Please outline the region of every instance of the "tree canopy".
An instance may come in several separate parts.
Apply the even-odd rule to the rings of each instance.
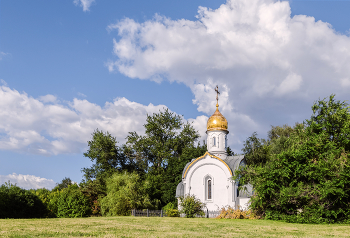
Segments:
[[[275,136],[276,128],[273,127],[269,134],[270,142],[263,145],[268,149],[257,156],[253,150],[245,150],[247,156],[265,157],[265,163],[252,163],[237,172],[236,179],[240,179],[242,183],[251,183],[254,188],[254,195],[251,200],[251,208],[259,214],[271,219],[281,219],[293,222],[320,223],[344,222],[350,219],[350,153],[349,149],[350,121],[349,105],[345,102],[336,101],[333,94],[327,99],[319,100],[312,105],[313,116],[302,124],[298,124],[292,129],[285,127],[281,136]],[[271,148],[279,148],[274,150]]]
[[[126,147],[126,155],[141,163],[146,172],[152,167],[159,169],[161,172],[161,168],[165,168],[171,158],[178,157],[182,154],[182,151],[185,147],[190,146],[199,138],[198,132],[193,127],[190,123],[184,123],[182,117],[174,113],[169,111],[169,109],[164,109],[166,110],[147,116],[145,127],[145,135],[140,135],[136,132],[130,132],[127,138]]]

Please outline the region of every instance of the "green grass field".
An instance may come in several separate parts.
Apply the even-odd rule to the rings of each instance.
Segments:
[[[292,224],[281,222],[261,220],[226,220],[197,218],[193,219],[183,218],[158,218],[136,217],[97,217],[93,218],[84,218],[36,219],[0,219],[0,237],[350,237],[350,225],[322,225]]]

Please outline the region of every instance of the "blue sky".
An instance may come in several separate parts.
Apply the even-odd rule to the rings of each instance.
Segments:
[[[122,144],[129,130],[142,133],[146,116],[165,107],[191,121],[204,139],[206,121],[215,109],[214,85],[218,84],[221,90],[220,109],[229,121],[229,145],[239,154],[243,141],[255,131],[264,138],[271,125],[294,124],[310,117],[312,103],[319,98],[324,98],[335,92],[339,100],[349,100],[350,78],[349,1],[301,1],[279,2],[268,0],[247,0],[163,1],[157,0],[141,1],[137,0],[121,1],[84,0],[49,1],[1,0],[0,8],[0,182],[10,180],[25,188],[51,187],[66,176],[80,183],[82,177],[80,169],[91,165],[90,161],[83,157],[91,133],[97,128],[110,131]]]

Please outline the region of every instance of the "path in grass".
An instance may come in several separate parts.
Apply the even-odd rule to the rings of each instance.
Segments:
[[[197,218],[193,219],[183,218],[158,218],[136,217],[101,217],[97,218],[87,218],[33,219],[0,219],[0,237],[350,237],[350,225],[321,225],[293,224],[281,222],[260,220],[226,220]]]

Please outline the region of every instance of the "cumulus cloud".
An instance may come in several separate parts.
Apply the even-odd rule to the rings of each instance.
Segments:
[[[215,99],[213,88],[217,83],[222,91],[219,104],[228,120],[233,133],[244,136],[231,138],[238,143],[255,130],[266,131],[270,125],[300,122],[311,115],[310,108],[314,100],[336,93],[339,98],[345,97],[350,89],[350,38],[335,31],[329,23],[317,21],[311,16],[299,15],[291,16],[291,9],[288,1],[262,0],[229,0],[217,9],[199,8],[196,22],[184,19],[174,20],[158,15],[151,20],[139,23],[132,19],[126,18],[108,26],[109,31],[117,30],[118,36],[113,42],[113,51],[117,58],[107,64],[109,71],[118,71],[129,77],[157,81],[167,80],[180,82],[190,87],[195,97],[193,101],[200,111],[210,115],[214,109]]]
[[[77,6],[78,6],[82,7],[84,12],[89,11],[90,11],[90,6],[93,5],[91,4],[95,2],[95,0],[74,0],[73,3]]]
[[[44,103],[53,102],[51,103],[56,103],[57,101],[57,97],[53,95],[47,94],[49,95],[41,96],[39,97],[39,101],[43,102]]]
[[[50,189],[54,188],[56,184],[53,180],[39,177],[32,175],[25,175],[13,173],[14,174],[4,175],[0,175],[0,184],[4,184],[6,182],[10,181],[11,184],[15,184],[20,187],[26,189],[34,189],[45,188]]]
[[[87,147],[87,141],[91,139],[91,133],[97,128],[104,131],[107,131],[117,138],[119,142],[124,143],[128,132],[135,131],[141,134],[145,132],[143,125],[145,122],[147,114],[151,114],[156,113],[167,107],[163,105],[144,105],[134,102],[132,102],[125,98],[117,98],[112,102],[108,102],[102,107],[86,100],[75,99],[66,103],[60,103],[54,95],[47,95],[36,99],[24,93],[19,92],[6,86],[0,86],[0,149],[46,155],[69,153],[79,153]]]

